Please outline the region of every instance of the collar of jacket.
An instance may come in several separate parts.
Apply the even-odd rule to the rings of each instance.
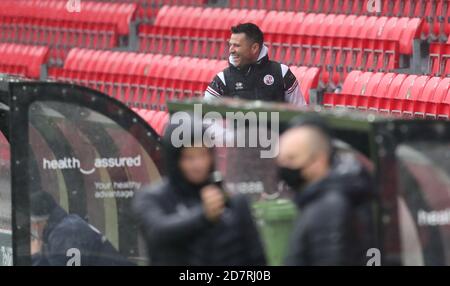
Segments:
[[[239,70],[249,70],[247,69],[254,65],[260,65],[268,62],[269,60],[268,53],[268,49],[266,45],[263,45],[262,49],[261,49],[260,53],[256,62],[247,66],[243,68],[237,68],[233,59],[231,55],[229,57],[229,64],[230,66],[238,69]]]

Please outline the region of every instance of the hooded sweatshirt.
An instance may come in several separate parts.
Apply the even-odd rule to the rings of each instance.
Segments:
[[[145,188],[136,195],[133,206],[147,245],[149,261],[151,265],[174,265],[183,266],[206,265],[265,265],[265,258],[263,248],[246,197],[241,195],[235,196],[228,199],[225,211],[218,222],[210,222],[205,215],[199,191],[210,182],[208,181],[196,185],[187,181],[178,166],[183,147],[177,148],[172,145],[170,138],[177,124],[168,124],[163,141],[163,146],[167,175],[162,182]],[[215,151],[211,150],[212,156]]]

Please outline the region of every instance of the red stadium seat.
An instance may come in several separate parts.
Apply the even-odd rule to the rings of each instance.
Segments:
[[[354,104],[354,106],[360,109],[372,109],[375,105],[374,95],[375,95],[382,80],[385,75],[385,74],[380,72],[378,73],[374,73],[370,78],[366,86],[364,91],[362,91],[361,96],[355,97],[358,99],[357,100]]]
[[[385,100],[384,99],[389,89],[392,82],[395,78],[398,75],[394,73],[387,73],[383,75],[383,76],[380,80],[378,87],[376,89],[369,100],[369,110],[376,111],[378,111],[382,109]],[[387,111],[383,110],[381,110],[385,112]]]
[[[424,92],[427,83],[431,78],[428,76],[418,76],[415,80],[410,90],[404,96],[402,104],[402,114],[405,116],[412,117],[416,116],[417,117],[425,117],[417,111],[419,99]]]
[[[404,82],[408,76],[409,75],[401,74],[397,74],[392,80],[392,82],[390,83],[386,93],[382,95],[379,99],[378,112],[385,113],[389,113],[394,106],[393,105],[393,101],[397,96]]]
[[[448,0],[409,0],[381,1],[380,11],[369,12],[368,7],[369,0],[303,0],[305,1],[295,0],[286,1],[266,0],[259,1],[253,0],[232,0],[229,7],[236,8],[249,8],[264,9],[280,11],[291,11],[313,13],[338,14],[347,15],[351,14],[360,16],[360,15],[392,17],[400,17],[419,18],[426,19],[420,32],[424,32],[425,36],[429,36],[433,38],[450,34],[450,21],[447,19],[450,14],[450,6]],[[367,23],[367,27],[372,26],[373,22],[369,19]],[[383,28],[383,24],[377,26]],[[406,43],[408,36],[405,36]]]
[[[310,101],[310,90],[318,88],[320,69],[316,68],[298,67],[290,67],[291,71],[293,72],[297,79],[300,87],[300,89],[305,99],[305,100],[309,105]]]
[[[447,121],[450,117],[450,92],[447,92],[446,96],[445,96],[440,104],[439,103],[438,110],[438,118],[447,119]]]
[[[50,64],[61,64],[70,49],[75,46],[88,48],[109,49],[117,46],[119,35],[129,35],[129,27],[135,14],[136,4],[110,3],[104,3],[81,1],[81,11],[74,13],[69,12],[66,7],[66,1],[50,0],[32,0],[24,1],[2,0],[0,4],[0,32],[3,41],[37,45],[45,45],[50,47]]]
[[[358,71],[353,71],[349,73],[349,74],[346,78],[342,86],[342,93],[347,94],[348,94],[352,93],[353,87],[359,78],[363,73],[364,72]]]
[[[49,51],[48,47],[32,46],[16,44],[0,43],[0,72],[14,74],[36,79],[39,79],[41,75],[41,68],[48,60]]]
[[[450,107],[449,109],[450,98],[448,95],[448,93],[450,89],[450,78],[446,78],[442,79],[434,94],[432,101],[433,102],[429,105],[430,113],[434,112],[434,113],[438,119],[447,119],[448,121],[450,114]]]
[[[444,44],[434,43],[430,45],[429,74],[437,76],[450,76],[450,44]]]
[[[416,105],[414,115],[417,117],[432,118],[436,118],[436,113],[429,113],[428,109],[428,105],[432,102],[433,97],[442,79],[437,77],[431,77],[426,84],[422,93],[419,93],[419,95],[415,103]]]
[[[416,80],[419,77],[416,75],[410,75],[406,77],[406,78],[402,83],[398,92],[394,93],[391,94],[390,101],[390,106],[389,108],[390,112],[400,115],[402,114],[403,108],[403,104],[406,98],[407,94],[410,94],[412,90]]]
[[[105,24],[112,24],[116,26],[119,34],[126,35],[129,33],[129,25],[133,18],[137,5],[131,3],[127,4],[119,3],[104,3],[85,1],[80,2],[81,6],[80,12],[73,13],[68,10],[66,6],[67,1],[49,0],[30,0],[26,1],[2,0],[0,3],[0,16],[19,18],[49,20],[77,22],[80,23]],[[35,11],[41,11],[38,13]]]
[[[158,135],[162,136],[165,128],[169,120],[169,115],[167,112],[163,111],[148,110],[146,109],[132,108],[134,112],[135,112],[154,129]]]
[[[58,69],[53,69],[49,72],[50,78],[64,80],[74,80],[80,84],[89,86],[101,90],[133,107],[155,108],[164,110],[166,100],[189,98],[195,96],[202,96],[208,84],[217,72],[227,66],[226,61],[158,55],[134,53],[130,52],[119,52],[79,49],[73,49],[68,55],[62,72]]]
[[[326,108],[334,107],[359,108],[411,118],[413,117],[428,118],[441,118],[448,119],[450,115],[450,78],[444,78],[403,74],[385,73],[377,73],[373,74],[368,72],[364,73],[357,71],[353,71],[347,78],[344,83],[345,92],[339,93],[325,93],[323,97],[323,103]]]
[[[184,56],[205,57],[220,59],[227,59],[226,41],[229,36],[229,26],[245,20],[259,23],[265,33],[266,42],[269,47],[270,57],[289,65],[299,65],[321,68],[321,81],[325,84],[329,82],[333,85],[339,84],[351,70],[358,69],[377,72],[393,71],[399,67],[399,59],[400,53],[412,54],[412,39],[419,37],[421,22],[417,19],[356,16],[315,14],[258,10],[241,10],[217,8],[199,8],[171,7],[165,6],[161,11],[156,20],[154,25],[144,25],[139,28],[140,50],[146,52],[171,54]]]

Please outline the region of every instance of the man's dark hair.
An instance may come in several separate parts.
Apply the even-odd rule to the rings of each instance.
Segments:
[[[263,32],[262,32],[258,26],[252,23],[243,23],[236,26],[233,26],[231,29],[232,34],[236,34],[243,33],[247,36],[246,37],[252,41],[252,43],[257,43],[261,46],[259,47],[262,48],[264,40]]]
[[[53,197],[49,193],[42,191],[36,191],[31,194],[30,199],[30,210],[31,216],[47,216],[58,206],[56,202]]]

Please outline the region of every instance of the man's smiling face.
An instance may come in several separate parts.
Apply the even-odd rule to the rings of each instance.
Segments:
[[[236,67],[242,67],[249,64],[256,62],[258,58],[260,50],[259,44],[254,42],[253,43],[246,37],[245,33],[232,33],[229,42],[229,52]]]

